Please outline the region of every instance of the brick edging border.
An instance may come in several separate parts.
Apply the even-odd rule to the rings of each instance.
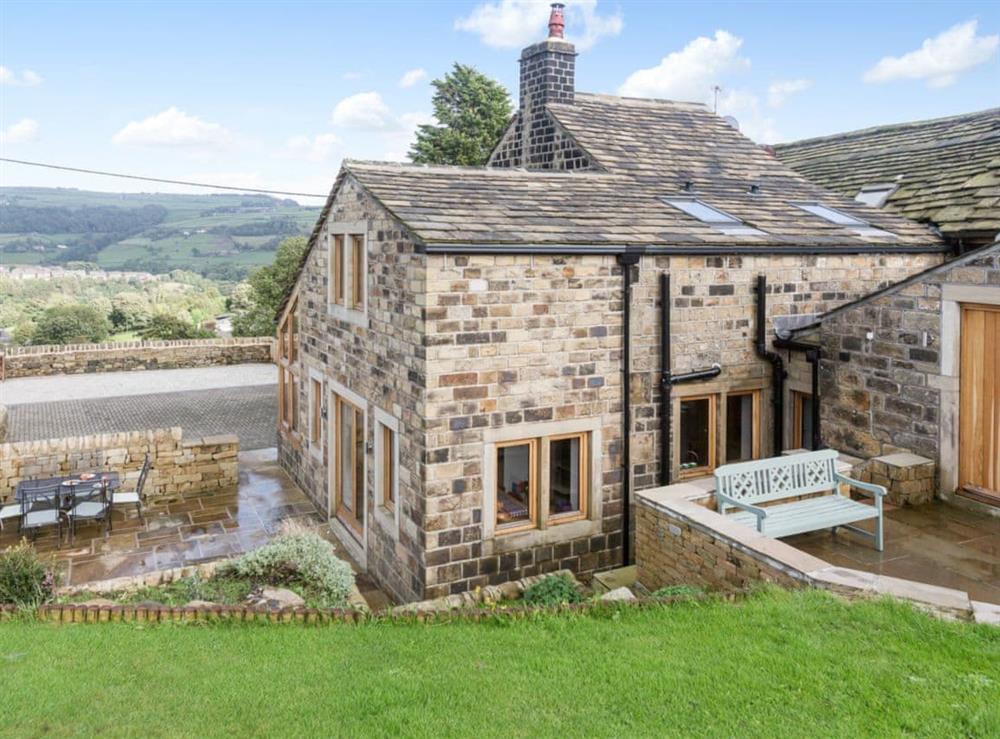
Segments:
[[[663,598],[644,597],[631,601],[594,601],[556,606],[510,606],[494,608],[466,608],[446,610],[424,610],[407,613],[369,613],[349,608],[320,608],[290,607],[275,609],[222,605],[187,607],[124,605],[103,606],[76,604],[44,604],[33,612],[39,620],[61,624],[85,623],[232,622],[315,625],[341,623],[355,625],[366,623],[434,623],[491,621],[496,618],[520,619],[543,614],[610,612],[624,608],[648,608],[689,601],[702,601],[720,598],[731,602],[745,597],[749,590],[691,596],[675,596]],[[14,605],[0,605],[0,621],[9,621],[31,612]]]

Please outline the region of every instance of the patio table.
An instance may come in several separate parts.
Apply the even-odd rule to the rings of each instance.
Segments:
[[[105,477],[108,483],[108,493],[112,492],[121,486],[119,473],[111,471],[112,472],[88,473],[79,473],[71,475],[39,479],[26,479],[18,483],[15,492],[15,500],[21,502],[25,496],[32,488],[59,484],[64,506],[71,502],[77,489],[88,489],[101,483]],[[81,479],[83,474],[94,474],[93,478],[86,480]]]

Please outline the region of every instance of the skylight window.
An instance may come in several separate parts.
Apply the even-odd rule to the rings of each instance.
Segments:
[[[845,213],[817,203],[791,203],[797,207],[832,223],[837,225],[857,227],[867,226],[868,224],[864,221]]]
[[[678,198],[662,198],[663,202],[686,213],[696,219],[713,227],[723,233],[730,236],[764,236],[766,233],[747,224],[738,218],[715,208],[699,200]]]
[[[896,191],[897,185],[891,184],[878,184],[863,186],[854,199],[857,202],[875,208],[881,208],[892,194]]]

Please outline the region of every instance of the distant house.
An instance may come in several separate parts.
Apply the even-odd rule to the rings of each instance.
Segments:
[[[702,105],[578,93],[575,88],[576,49],[562,38],[561,12],[554,11],[548,39],[521,52],[519,109],[486,167],[452,167],[345,161],[314,229],[294,288],[284,303],[279,322],[279,462],[328,516],[337,537],[377,582],[401,600],[433,597],[565,567],[586,576],[630,560],[634,489],[710,475],[716,466],[814,443],[815,375],[785,377],[790,350],[772,346],[773,323],[790,328],[941,263],[950,247],[932,230],[885,210],[871,209],[817,185],[772,157]]]
[[[863,204],[896,212],[916,221],[935,225],[959,253],[993,243],[1000,232],[1000,107],[975,113],[939,119],[883,126],[775,146],[776,155],[786,164],[821,185]]]

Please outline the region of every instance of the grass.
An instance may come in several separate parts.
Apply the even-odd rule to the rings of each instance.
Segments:
[[[1000,629],[937,621],[896,602],[845,604],[819,592],[786,593],[771,591],[737,604],[692,601],[648,610],[622,610],[602,615],[546,615],[526,620],[433,625],[376,623],[358,627],[139,625],[114,624],[63,626],[30,621],[0,623],[0,687],[3,709],[0,734],[177,736],[290,735],[524,736],[528,735],[873,736],[997,736],[1000,732]]]

